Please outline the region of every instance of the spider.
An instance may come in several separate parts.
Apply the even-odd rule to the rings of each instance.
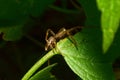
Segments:
[[[50,29],[49,28],[46,32],[46,37],[45,38],[46,42],[45,49],[46,51],[55,47],[58,40],[59,41],[61,39],[65,38],[67,35],[69,37],[71,41],[75,44],[76,43],[74,39],[72,38],[71,33],[72,32],[75,30],[75,31],[82,28],[83,27],[78,26],[76,27],[74,27],[69,29],[65,29],[64,27],[59,30],[56,34]],[[53,35],[48,38],[48,34],[50,33]]]

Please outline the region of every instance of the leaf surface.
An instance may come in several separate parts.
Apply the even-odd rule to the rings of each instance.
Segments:
[[[99,9],[102,13],[101,19],[101,23],[103,34],[103,48],[104,54],[106,52],[111,45],[114,39],[116,33],[119,26],[120,18],[120,0],[97,0],[98,7]]]
[[[8,27],[4,27],[0,28],[0,33],[3,33],[3,39],[7,41],[13,41],[21,39],[22,35],[23,37],[23,32],[22,31],[23,25],[18,25],[16,26]]]
[[[31,77],[29,80],[56,80],[54,76],[50,73],[50,70],[57,64],[54,64],[50,65],[41,70]]]
[[[77,0],[80,5],[81,5],[85,12],[86,16],[86,21],[85,26],[94,27],[100,27],[100,12],[97,7],[96,1],[94,0]]]
[[[74,38],[77,43],[77,46],[76,46],[71,42],[72,41],[68,39],[64,39],[60,41],[57,45],[57,48],[62,55],[69,66],[76,74],[84,80],[115,80],[114,75],[112,69],[112,62],[107,61],[107,58],[104,54],[103,56],[102,49],[102,44],[101,46],[102,40],[102,36],[101,32],[102,33],[99,29],[100,28],[88,29],[90,28],[86,28],[81,32],[77,33]]]
[[[41,16],[42,16],[42,12],[43,14],[45,10],[48,6],[48,5],[52,4],[55,0],[0,0],[0,27],[3,27],[8,26],[6,27],[10,26],[8,27],[15,25],[13,26],[18,25],[28,22],[26,21],[32,16],[36,17]]]

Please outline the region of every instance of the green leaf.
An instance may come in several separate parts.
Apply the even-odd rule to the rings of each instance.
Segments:
[[[27,13],[28,15],[28,9],[30,6],[30,4],[28,0],[0,0],[0,27],[4,27],[2,26],[6,27],[4,26],[9,26],[18,24],[23,23],[27,20],[28,16]]]
[[[57,63],[50,65],[41,70],[31,77],[29,80],[56,80],[54,76],[50,73],[50,71],[56,64]]]
[[[110,62],[114,62],[116,59],[120,57],[120,52],[119,54],[120,48],[120,27],[119,27],[116,33],[114,40],[109,49],[105,55],[108,57]]]
[[[31,5],[30,14],[35,17],[40,16],[45,10],[48,6],[49,5],[53,3],[54,2],[56,1],[54,0],[31,0]]]
[[[43,12],[44,12],[48,5],[53,3],[55,0],[0,0],[0,27],[10,26],[8,27],[15,25],[23,24],[24,23],[28,20],[30,16],[34,16],[36,17],[41,16]]]
[[[3,39],[7,41],[12,41],[19,40],[22,36],[23,35],[22,31],[23,25],[19,25],[15,26],[9,27],[4,27],[0,28],[0,33],[3,33]]]
[[[77,3],[81,3],[80,4],[84,10],[86,15],[86,26],[93,26],[100,27],[100,12],[97,7],[96,2],[95,0],[76,0],[79,2]]]
[[[77,44],[77,46],[76,46],[71,42],[72,41],[68,39],[64,39],[59,42],[58,42],[56,50],[57,48],[58,50],[62,55],[69,66],[76,74],[84,80],[115,80],[114,75],[112,69],[112,62],[107,61],[107,57],[102,53],[102,44],[101,46],[102,40],[102,33],[100,29],[98,28],[91,29],[89,28],[84,28],[82,32],[80,32],[74,36],[74,38]]]
[[[101,22],[103,34],[103,47],[104,53],[107,51],[113,41],[117,30],[119,26],[120,14],[120,0],[97,0],[98,6],[100,10],[102,13]]]

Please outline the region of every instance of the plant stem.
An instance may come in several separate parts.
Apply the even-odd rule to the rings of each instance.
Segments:
[[[49,52],[38,61],[34,64],[36,65],[33,65],[31,69],[26,73],[22,79],[23,80],[28,80],[38,68],[42,66],[45,62],[55,55],[58,54],[60,54],[54,49]]]

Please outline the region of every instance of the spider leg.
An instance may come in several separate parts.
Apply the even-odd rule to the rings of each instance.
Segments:
[[[47,43],[48,41],[48,36],[50,32],[54,37],[55,35],[55,33],[50,29],[49,28],[46,32],[46,34],[45,39]]]
[[[62,31],[66,31],[66,29],[64,27],[62,28],[58,31],[58,33]]]
[[[48,51],[46,50],[51,49],[55,47],[56,45],[56,40],[53,38],[51,38],[55,40],[51,41],[50,40],[52,39],[48,40],[50,39],[46,40],[45,50]]]
[[[49,42],[50,41],[46,40],[45,50],[46,52],[49,48]]]
[[[56,39],[54,42],[53,41],[49,47],[51,48],[49,49],[51,49],[55,48],[56,44]]]
[[[55,33],[50,29],[49,28],[46,32],[45,40],[46,40],[45,50],[47,51],[48,50],[50,46],[48,36],[50,32],[54,37]]]
[[[69,33],[75,30],[82,29],[84,27],[82,26],[78,26],[71,28],[67,30]]]
[[[71,34],[67,31],[68,32],[66,32],[70,41],[76,46],[77,46],[77,44],[75,40]]]
[[[83,28],[79,26],[75,26],[77,27],[74,27],[70,29],[67,30],[66,33],[67,34],[70,41],[75,45],[76,49],[78,49],[77,46],[77,44],[75,40],[71,34],[72,31]]]
[[[60,39],[61,39],[66,35],[66,31],[67,31],[64,27],[60,29],[54,37],[59,40]]]

